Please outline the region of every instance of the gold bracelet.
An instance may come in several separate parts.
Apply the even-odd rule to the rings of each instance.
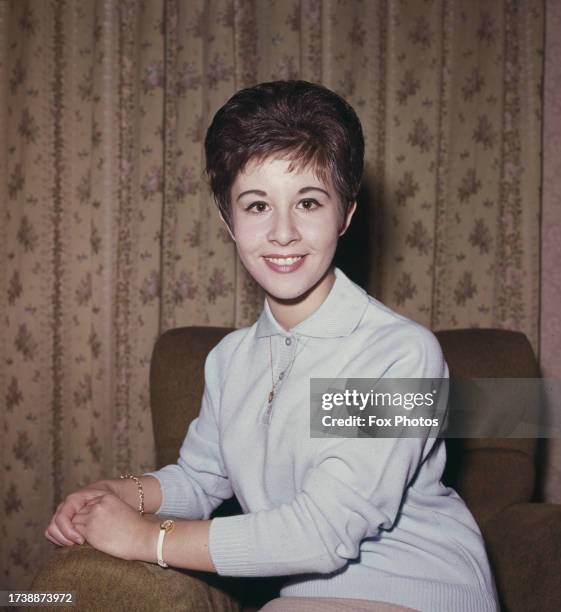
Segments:
[[[122,480],[128,478],[135,481],[137,485],[140,499],[139,506],[139,511],[142,516],[144,513],[144,493],[141,481],[135,476],[129,473],[119,475]]]

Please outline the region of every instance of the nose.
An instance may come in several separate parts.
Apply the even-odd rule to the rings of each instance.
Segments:
[[[271,224],[267,236],[268,240],[280,244],[288,244],[295,240],[299,240],[300,236],[296,221],[293,214],[290,210],[277,210],[271,219]]]

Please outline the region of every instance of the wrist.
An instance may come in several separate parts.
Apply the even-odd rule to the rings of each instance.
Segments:
[[[119,479],[107,479],[96,482],[98,483],[93,483],[92,487],[96,488],[100,487],[106,490],[116,496],[123,501],[127,502],[125,496],[125,492],[123,486],[123,482]]]
[[[145,505],[144,503],[145,497],[143,485],[141,479],[133,474],[125,473],[120,475],[120,480],[122,483],[127,482],[133,482],[137,492],[137,497],[138,501],[137,508],[141,516],[145,513]],[[129,496],[133,494],[129,491],[131,486],[129,483],[127,491],[128,495],[128,499],[122,499],[127,503],[132,506]]]
[[[141,528],[138,539],[138,551],[135,560],[145,561],[151,563],[157,563],[157,544],[160,528],[160,522],[145,516],[142,519]]]
[[[94,482],[93,482],[86,486],[85,489],[94,489],[108,492],[113,494],[119,496],[114,486],[113,485],[111,480],[99,480]]]

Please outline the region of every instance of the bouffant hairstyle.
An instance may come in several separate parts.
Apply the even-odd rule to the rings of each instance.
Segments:
[[[290,161],[289,171],[311,167],[318,178],[325,182],[327,172],[339,197],[341,220],[357,195],[362,177],[364,162],[364,139],[360,121],[354,110],[344,99],[324,86],[300,80],[286,80],[263,83],[238,91],[217,111],[207,131],[205,140],[206,170],[214,199],[223,217],[232,230],[231,188],[237,176],[250,161],[261,162],[268,158],[282,158]]]

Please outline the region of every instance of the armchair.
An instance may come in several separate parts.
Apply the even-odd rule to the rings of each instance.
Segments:
[[[448,460],[443,481],[461,494],[482,529],[501,600],[502,609],[509,612],[552,611],[561,608],[561,506],[533,502],[536,472],[536,439],[447,439]],[[227,578],[204,573],[170,568],[165,570],[154,564],[117,559],[85,545],[58,549],[39,570],[32,585],[33,590],[76,591],[78,610],[179,610],[191,612],[253,612],[277,594],[282,579],[260,578]],[[209,351],[231,328],[189,327],[170,330],[161,336],[153,351],[150,376],[151,401],[158,467],[175,462],[189,423],[197,414],[203,389],[204,360]],[[465,378],[502,377],[537,377],[540,373],[531,347],[524,334],[500,330],[471,329],[437,332],[452,376]],[[224,503],[213,516],[242,512],[233,498]]]

